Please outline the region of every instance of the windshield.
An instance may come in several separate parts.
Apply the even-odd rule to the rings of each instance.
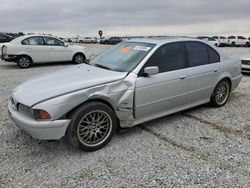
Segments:
[[[98,56],[89,63],[91,65],[106,69],[111,70],[122,72],[129,72],[133,70],[145,57],[156,45],[156,44],[149,43],[133,42],[123,42],[115,46]]]

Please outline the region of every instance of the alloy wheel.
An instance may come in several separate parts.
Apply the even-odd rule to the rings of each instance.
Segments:
[[[79,123],[77,130],[77,135],[80,142],[85,145],[90,146],[95,146],[103,143],[110,134],[111,132],[112,121],[110,116],[105,112],[100,110],[95,110],[97,111],[92,111],[87,114],[83,117]]]
[[[221,82],[216,89],[215,94],[215,99],[218,104],[221,105],[225,103],[229,95],[229,86],[227,82]]]

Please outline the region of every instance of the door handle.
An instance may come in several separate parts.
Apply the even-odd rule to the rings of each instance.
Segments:
[[[218,72],[218,69],[215,69],[214,72]]]
[[[188,76],[180,76],[180,79],[183,80]]]

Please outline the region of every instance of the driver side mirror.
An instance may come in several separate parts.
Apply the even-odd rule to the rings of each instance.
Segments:
[[[158,74],[159,72],[159,67],[157,66],[151,66],[149,67],[145,67],[144,70],[143,76],[146,77]]]
[[[64,45],[66,47],[70,46],[69,45],[69,44],[65,42]]]

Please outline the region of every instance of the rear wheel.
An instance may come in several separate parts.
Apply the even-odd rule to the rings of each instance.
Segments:
[[[85,62],[86,58],[83,54],[79,53],[78,53],[74,55],[73,59],[73,63],[76,64],[80,64]]]
[[[224,79],[225,80],[220,81],[215,88],[212,95],[210,100],[210,104],[215,107],[220,107],[225,105],[229,97],[230,91],[230,84],[228,80]]]
[[[248,42],[246,42],[245,47],[249,47],[250,45],[250,43]]]
[[[31,58],[27,56],[22,56],[18,57],[17,61],[17,65],[21,68],[26,69],[24,68],[29,68],[31,66],[32,62]]]
[[[236,45],[235,42],[232,42],[231,45],[233,47],[237,46]]]
[[[72,120],[67,130],[66,136],[70,143],[75,147],[81,150],[86,151],[94,151],[99,149],[105,146],[111,139],[114,134],[117,127],[117,119],[115,114],[113,110],[108,106],[102,103],[98,102],[90,102],[80,107],[73,112],[70,116]]]

